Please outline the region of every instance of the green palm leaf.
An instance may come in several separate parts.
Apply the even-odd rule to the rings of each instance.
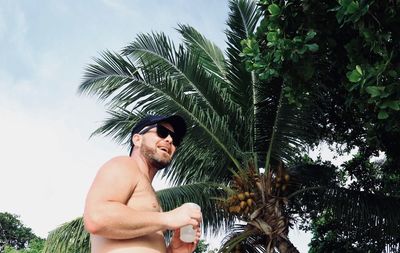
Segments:
[[[306,100],[303,105],[298,106],[290,104],[284,96],[283,84],[278,89],[266,88],[261,88],[257,87],[259,95],[264,95],[264,100],[255,105],[256,110],[255,125],[255,134],[256,142],[255,149],[258,153],[259,161],[267,170],[272,163],[280,161],[290,164],[296,159],[296,154],[300,154],[305,151],[306,145],[314,139],[316,135],[313,129],[311,118],[311,114],[312,110],[311,105],[306,104]]]
[[[214,82],[199,65],[199,57],[191,52],[184,49],[183,46],[179,46],[178,52],[170,39],[162,33],[142,34],[138,36],[136,40],[123,50],[123,54],[133,58],[136,61],[140,61],[144,72],[147,69],[156,69],[178,83],[184,92],[192,92],[196,95],[198,104],[210,110],[214,113],[219,114],[218,109],[220,101],[220,95]]]
[[[266,243],[269,239],[264,235],[260,234],[254,231],[248,229],[247,225],[241,224],[235,224],[230,230],[230,231],[225,237],[222,242],[219,252],[223,253],[226,252],[235,252],[235,249],[237,249],[236,252],[255,253],[261,253],[266,252]]]
[[[217,114],[212,113],[209,109],[200,107],[196,93],[185,93],[183,85],[180,85],[181,82],[172,76],[165,76],[165,73],[153,68],[149,66],[142,72],[142,76],[132,75],[129,70],[137,68],[131,67],[122,68],[118,63],[128,64],[128,60],[123,62],[117,57],[106,57],[108,58],[96,60],[100,66],[93,66],[89,69],[90,73],[82,85],[80,91],[92,92],[102,97],[110,97],[112,93],[119,89],[123,91],[112,99],[114,105],[120,104],[124,107],[135,104],[137,106],[139,105],[142,112],[151,113],[155,111],[160,114],[169,114],[179,112],[184,115],[187,115],[189,123],[191,120],[202,129],[204,134],[208,135],[215,145],[219,146],[223,151],[238,168],[240,164],[236,158],[235,154],[239,149],[227,125],[226,117],[222,117]],[[118,89],[112,88],[111,90],[104,88],[110,80],[105,73],[109,73],[112,77],[113,85],[118,87]],[[92,71],[92,69],[100,69],[101,65],[101,71]],[[106,56],[112,56],[110,53]],[[126,78],[130,76],[130,79]]]
[[[199,55],[199,64],[212,76],[219,78],[223,83],[226,79],[227,72],[225,59],[223,53],[215,44],[208,40],[196,30],[192,27],[187,25],[179,25],[178,33],[179,31],[184,39],[185,44],[189,51],[198,55]]]
[[[225,106],[219,110],[219,114],[227,114],[233,116],[232,122],[244,121],[240,118],[241,114],[237,115],[234,112],[238,112],[242,113],[241,107],[234,103],[231,98],[231,94],[229,89],[229,85],[227,81],[227,65],[223,53],[217,46],[202,35],[192,27],[187,25],[179,25],[178,31],[180,32],[183,37],[186,49],[190,53],[198,56],[198,60],[194,63],[196,64],[207,72],[210,78],[217,79],[214,83],[219,97],[214,97]],[[210,96],[215,96],[215,94],[210,94]]]
[[[233,217],[219,207],[217,199],[222,197],[225,193],[223,189],[217,184],[197,182],[199,183],[195,183],[171,187],[156,192],[164,211],[168,211],[178,207],[183,204],[189,202],[194,202],[201,206],[203,215],[203,224],[206,229],[206,232],[210,232],[214,233],[221,229],[226,229],[228,226],[233,224]],[[209,229],[213,227],[213,230]]]
[[[288,169],[289,174],[293,177],[292,181],[296,182],[292,189],[299,189],[294,191],[289,197],[291,205],[303,205],[309,213],[314,213],[314,215],[320,215],[328,210],[334,219],[341,221],[342,225],[352,227],[355,223],[359,226],[369,228],[374,227],[385,231],[385,235],[397,238],[400,231],[400,216],[396,213],[400,206],[400,196],[394,196],[375,194],[346,188],[337,186],[335,179],[335,168],[332,166],[318,165],[298,165]]]
[[[79,93],[86,94],[95,95],[99,97],[99,99],[106,99],[117,92],[121,88],[128,85],[134,80],[140,79],[137,70],[128,59],[126,59],[118,54],[108,51],[101,53],[102,59],[96,58],[94,60],[96,64],[92,64],[87,67],[84,76],[84,81],[79,87]],[[139,99],[141,94],[140,94],[133,98]]]
[[[261,13],[257,8],[256,3],[252,1],[238,0],[228,2],[230,11],[227,23],[229,28],[226,30],[228,49],[227,47],[228,65],[228,77],[231,87],[231,93],[233,101],[234,101],[242,107],[244,113],[252,112],[253,104],[253,93],[252,89],[255,82],[249,72],[245,68],[242,57],[240,55],[242,51],[241,41],[247,38],[255,32],[256,24],[260,21]]]
[[[116,142],[122,144],[128,145],[129,141],[128,135],[130,137],[131,130],[135,124],[137,122],[144,116],[138,112],[134,111],[132,112],[127,110],[123,108],[118,109],[120,110],[108,110],[109,117],[105,119],[105,120],[101,126],[93,132],[91,136],[102,134],[111,137]]]
[[[400,207],[400,196],[389,196],[378,194],[373,194],[361,191],[357,191],[341,188],[329,188],[324,193],[325,197],[323,203],[326,208],[332,211],[333,216],[349,226],[356,224],[366,227],[374,227],[377,229],[383,229],[386,236],[391,236],[397,239],[400,232],[400,217],[397,212]]]
[[[252,1],[237,0],[229,2],[230,13],[227,21],[228,27],[226,31],[228,46],[226,52],[228,57],[227,64],[228,73],[227,78],[229,81],[231,98],[241,109],[242,115],[245,115],[246,119],[241,121],[244,127],[237,129],[238,134],[237,137],[242,146],[247,150],[253,152],[255,142],[254,131],[255,116],[254,107],[257,102],[255,100],[253,88],[256,83],[255,77],[246,70],[243,60],[241,56],[242,50],[241,41],[247,38],[255,32],[255,28],[261,17],[261,13],[257,8],[256,3]]]
[[[82,216],[69,222],[65,223],[56,229],[50,232],[45,244],[44,253],[64,252],[67,253],[74,253],[78,252],[83,253],[90,253],[90,239],[89,235],[84,228]]]

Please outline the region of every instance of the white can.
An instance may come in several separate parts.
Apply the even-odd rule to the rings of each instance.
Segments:
[[[194,242],[196,235],[196,230],[192,228],[194,227],[191,225],[186,225],[180,229],[180,238],[183,242],[190,243]],[[190,204],[190,206],[196,209],[201,210],[201,207],[195,203],[188,203],[186,204]]]

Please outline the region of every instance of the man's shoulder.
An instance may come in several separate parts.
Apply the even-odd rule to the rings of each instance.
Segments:
[[[116,156],[111,158],[108,162],[115,163],[135,163],[133,158],[129,156],[124,156],[120,155],[122,156]]]
[[[136,162],[132,157],[128,156],[116,156],[107,161],[102,167],[104,169],[123,170],[128,170],[133,172],[138,169],[138,166]]]

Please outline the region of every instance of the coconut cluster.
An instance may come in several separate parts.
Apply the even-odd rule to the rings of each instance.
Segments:
[[[229,212],[239,214],[247,214],[254,210],[255,204],[254,196],[255,198],[255,193],[246,191],[247,192],[242,192],[237,194],[231,195],[227,200]]]

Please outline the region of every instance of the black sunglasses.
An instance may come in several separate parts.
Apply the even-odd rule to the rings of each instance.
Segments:
[[[141,130],[138,134],[144,134],[148,132],[151,129],[155,127],[156,127],[156,132],[159,137],[164,139],[165,138],[169,135],[171,136],[173,145],[176,147],[178,147],[179,146],[181,142],[181,138],[174,132],[163,126],[159,124],[154,124],[156,125],[151,125]]]

